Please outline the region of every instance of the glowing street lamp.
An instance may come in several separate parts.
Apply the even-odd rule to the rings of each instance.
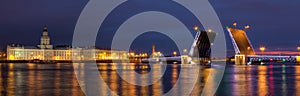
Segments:
[[[251,48],[252,47],[247,47],[248,52]]]
[[[186,56],[188,50],[186,48],[185,50],[184,48],[183,52]]]
[[[250,25],[246,25],[245,27],[244,25],[244,30],[246,30],[250,28]]]
[[[300,46],[296,48],[298,49],[297,50],[300,52]]]
[[[267,49],[264,47],[260,47],[260,51],[263,52]]]
[[[195,31],[198,31],[199,29],[198,25],[197,27],[196,25],[194,28]]]
[[[298,48],[297,46],[297,50],[300,51],[300,45]]]
[[[237,22],[234,22],[233,25],[235,28],[237,26]]]
[[[247,49],[246,54],[248,54],[251,48],[251,47],[248,46]]]
[[[176,56],[177,54],[176,50],[175,52],[174,50],[173,55]]]
[[[208,32],[212,32],[212,29],[208,29]]]
[[[249,29],[250,27],[250,25],[246,25],[245,28],[245,29]]]

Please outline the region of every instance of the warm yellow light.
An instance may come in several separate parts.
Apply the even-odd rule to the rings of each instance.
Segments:
[[[262,51],[262,52],[266,50],[266,48],[264,47],[260,47],[260,51]]]
[[[212,29],[208,29],[208,32],[212,32]]]
[[[184,49],[183,52],[186,53],[187,51],[187,49]]]
[[[68,55],[72,54],[71,53],[71,51],[69,50],[65,53]]]
[[[132,52],[131,51],[130,55],[133,56],[136,54]]]
[[[9,58],[9,60],[14,60],[14,56],[12,55],[10,55]]]
[[[300,56],[296,56],[296,61],[299,62],[300,62]]]
[[[56,60],[60,60],[60,56],[56,56],[55,59]]]
[[[248,25],[247,25],[243,28],[248,29],[251,27]]]
[[[197,27],[196,25],[194,28],[195,31],[198,31],[199,29],[198,25]]]
[[[234,21],[233,26],[235,26],[236,28],[237,24],[236,21],[235,23]]]
[[[173,55],[176,56],[177,54],[176,50],[175,52],[174,50]]]
[[[298,48],[296,49],[300,51],[300,47],[296,47]]]

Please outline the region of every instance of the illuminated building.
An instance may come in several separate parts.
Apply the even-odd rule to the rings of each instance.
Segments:
[[[156,52],[156,48],[155,50],[156,46],[154,45],[152,45],[152,56],[150,57],[155,58],[161,57],[164,56],[160,53],[162,52]]]
[[[44,28],[42,36],[40,41],[40,45],[38,45],[39,48],[44,49],[52,49],[53,47],[54,46],[50,44],[50,36],[49,38],[48,33],[47,26],[44,26]]]
[[[53,48],[53,44],[52,46],[50,42],[50,36],[49,38],[47,27],[45,26],[42,34],[40,43],[41,44],[36,47],[32,46],[26,47],[28,46],[14,45],[16,44],[8,45],[7,48],[7,60],[57,60],[66,61],[64,60],[71,61],[72,59],[77,60],[123,60],[128,59],[127,53],[126,51],[112,50],[104,50],[96,48],[84,47],[78,47],[74,48],[70,47],[59,47]]]
[[[6,53],[1,51],[0,52],[0,58],[1,60],[6,58]]]

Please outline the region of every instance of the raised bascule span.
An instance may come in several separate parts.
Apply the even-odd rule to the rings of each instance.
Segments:
[[[226,27],[227,30],[232,41],[232,44],[234,48],[235,52],[235,64],[245,65],[246,64],[264,64],[264,62],[289,62],[295,63],[300,61],[300,57],[298,56],[285,56],[267,55],[256,55],[253,47],[247,35],[245,30],[238,29],[236,28],[232,28]],[[269,63],[271,64],[273,63]]]
[[[229,35],[231,38],[232,42],[235,52],[235,54],[242,54],[251,55],[255,55],[255,52],[251,43],[245,31],[243,30],[238,29],[234,28],[231,28],[227,27],[228,33],[229,31]]]
[[[235,64],[239,64],[243,65],[250,64],[262,64],[265,62],[291,62],[295,64],[296,62],[300,62],[300,57],[298,56],[294,56],[268,55],[256,54],[256,53],[253,46],[248,37],[245,30],[234,28],[226,27],[227,30],[232,42],[233,48],[234,46],[235,56]],[[175,63],[188,64],[194,64],[209,63],[211,60],[211,48],[213,44],[213,42],[216,36],[216,32],[207,31],[209,32],[196,30],[197,32],[195,39],[192,46],[191,47],[189,54],[187,54],[180,56],[173,57],[155,58],[145,59],[141,61],[148,62],[167,61],[168,63],[177,62]]]
[[[203,64],[211,61],[211,48],[213,44],[214,40],[216,36],[216,33],[210,30],[208,32],[204,31],[196,30],[197,32],[195,36],[195,38],[192,46],[191,47],[190,51],[188,54],[184,54],[180,56],[170,57],[160,57],[144,59],[143,58],[142,62],[161,62],[165,61],[168,63],[173,63],[190,64],[198,64],[202,63]]]
[[[195,64],[202,63],[206,63],[211,61],[211,48],[215,39],[216,35],[216,33],[211,31],[210,29],[208,32],[204,31],[198,31],[195,37],[194,43],[193,44],[188,55],[187,57],[186,55],[186,58],[189,57],[192,59],[186,62],[182,62],[183,63],[197,63]],[[184,57],[183,55],[182,60],[183,61]]]

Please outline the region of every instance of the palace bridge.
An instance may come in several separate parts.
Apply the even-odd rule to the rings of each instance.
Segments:
[[[300,57],[296,55],[280,56],[282,55],[274,55],[256,54],[252,45],[246,33],[246,29],[247,29],[251,26],[245,26],[245,29],[238,29],[236,28],[236,24],[235,22],[234,27],[235,28],[226,27],[227,30],[231,39],[232,43],[235,53],[234,60],[235,64],[243,65],[250,64],[264,64],[264,62],[290,62],[294,64],[298,62],[300,63]],[[211,57],[211,48],[213,44],[213,42],[216,36],[216,33],[211,30],[205,31],[201,31],[197,28],[194,30],[197,31],[193,45],[192,45],[189,53],[187,54],[182,54],[181,56],[169,57],[165,57],[155,56],[151,58],[142,59],[142,62],[158,62],[165,61],[169,63],[173,63],[173,62],[177,63],[181,62],[181,64],[191,64],[196,63],[194,64],[203,63],[208,63],[211,61],[218,61],[216,60],[212,60]],[[224,61],[223,59],[220,61]],[[273,63],[269,63],[267,64],[271,64]],[[196,57],[198,58],[193,58]],[[194,61],[197,60],[199,61]]]
[[[300,57],[295,55],[286,56],[276,55],[265,55],[259,54],[261,55],[256,54],[250,41],[246,33],[246,29],[242,30],[241,29],[233,28],[226,27],[226,28],[229,33],[230,38],[231,38],[235,53],[235,60],[234,58],[235,64],[243,64],[241,65],[248,64],[265,64],[262,62],[291,62],[297,64],[295,63],[300,62]],[[265,48],[262,49],[265,50]],[[268,64],[273,64],[271,63],[270,63]]]

